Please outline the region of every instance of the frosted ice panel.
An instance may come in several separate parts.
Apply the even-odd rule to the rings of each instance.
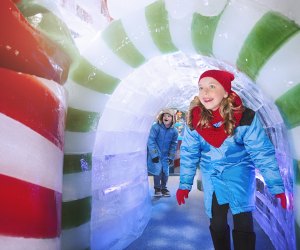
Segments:
[[[145,132],[128,131],[124,132],[120,132],[100,131],[97,136],[97,138],[94,149],[94,155],[110,155],[126,153],[141,151],[146,149],[146,143],[149,135],[149,131]]]
[[[273,201],[262,195],[258,194],[257,196],[256,205],[257,210],[254,213],[254,217],[270,238],[274,245],[275,249],[283,249],[285,250],[294,249],[295,239],[291,237],[289,232],[293,232],[294,221],[293,216],[291,212],[287,212],[281,209],[279,202],[273,198]],[[291,222],[288,226],[286,222],[287,220]]]
[[[103,249],[118,250],[126,248],[129,244],[140,236],[144,230],[150,218],[151,210],[151,204],[149,198],[145,198],[144,201],[139,204],[138,203],[134,209],[127,211],[129,210],[123,212],[122,216],[114,216],[108,217],[104,220],[99,223],[99,226],[92,229],[91,238],[91,249]]]
[[[144,202],[145,198],[149,195],[148,188],[148,181],[143,182],[127,183],[123,183],[117,187],[108,188],[104,190],[100,189],[92,191],[93,199],[93,208],[95,212],[95,221],[92,222],[92,228],[97,227],[98,223],[104,221],[112,216],[122,217],[124,212],[124,211],[134,209],[139,203]]]
[[[149,104],[149,102],[154,96],[149,95],[151,96],[144,94],[146,93],[132,93],[133,90],[126,88],[121,88],[123,94],[127,94],[124,96],[118,96],[118,98],[114,97],[115,98],[111,99],[107,106],[113,108],[118,109],[122,109],[139,114],[147,112],[147,108]],[[156,97],[153,99],[157,99]]]
[[[271,104],[266,104],[261,107],[258,111],[258,112],[260,116],[261,120],[265,126],[266,127],[272,127],[275,125],[282,124],[284,123],[282,118],[277,108],[274,103],[269,103]]]
[[[153,116],[147,115],[145,117],[143,113],[130,112],[129,110],[116,110],[109,107],[108,107],[105,113],[102,117],[102,121],[99,124],[99,130],[104,131],[132,131],[141,132],[141,133],[148,130],[149,128],[149,124],[151,124],[153,120]]]
[[[261,94],[254,86],[252,89],[250,85],[247,85],[247,87],[241,87],[240,90],[237,91],[237,93],[242,99],[245,106],[250,108],[254,110],[255,111],[259,109],[263,104],[263,100],[262,99]],[[235,85],[239,87],[241,86],[236,85],[238,84]]]
[[[266,132],[269,136],[272,142],[276,149],[276,150],[281,151],[287,153],[289,153],[289,145],[285,145],[287,144],[286,136],[286,132],[285,134],[286,129],[282,126],[276,125],[278,126],[270,127],[266,128],[265,130]]]
[[[92,238],[91,243],[92,249],[123,249],[134,240],[141,235],[150,218],[151,208],[148,179],[146,165],[146,150],[138,152],[134,152],[126,154],[102,155],[94,156],[93,159],[92,211],[92,218],[91,222]]]
[[[92,190],[98,189],[102,189],[103,193],[109,193],[116,189],[124,187],[136,182],[147,181],[146,176],[147,176],[146,159],[146,151],[140,151],[126,154],[116,155],[108,155],[100,157],[93,157],[93,174],[95,182],[94,181]]]
[[[151,208],[148,179],[145,164],[146,152],[139,152],[137,153],[105,156],[100,159],[93,159],[94,172],[93,189],[92,226],[92,249],[123,249],[135,239],[141,235],[150,218]]]

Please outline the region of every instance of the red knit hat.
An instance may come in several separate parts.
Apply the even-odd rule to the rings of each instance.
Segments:
[[[227,71],[219,70],[208,70],[201,74],[199,81],[203,78],[205,77],[209,77],[213,78],[219,82],[222,85],[226,92],[231,93],[231,83],[234,79],[234,75],[231,73]]]

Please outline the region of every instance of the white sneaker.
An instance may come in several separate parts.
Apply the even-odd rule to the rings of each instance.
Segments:
[[[160,189],[155,189],[154,196],[155,197],[161,197],[162,195],[162,193]]]
[[[170,197],[171,196],[169,190],[167,189],[162,189],[162,191],[161,191],[163,196],[168,197]]]

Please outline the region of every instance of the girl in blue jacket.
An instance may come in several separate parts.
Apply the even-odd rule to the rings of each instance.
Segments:
[[[230,231],[227,221],[227,215],[229,207],[233,216],[234,229],[232,230],[234,250],[242,250],[255,249],[255,234],[253,230],[253,220],[251,211],[255,209],[255,167],[259,169],[270,192],[281,200],[281,205],[286,209],[286,198],[284,192],[284,185],[279,170],[274,148],[263,128],[256,113],[250,109],[244,107],[239,96],[231,90],[231,83],[235,76],[229,72],[218,70],[208,70],[199,77],[199,93],[191,103],[186,127],[181,147],[180,184],[176,196],[179,205],[184,204],[190,190],[191,190],[197,167],[200,163],[204,193],[204,200],[206,212],[210,219],[210,230],[213,243],[216,250],[225,250],[230,249]]]
[[[163,196],[169,197],[170,193],[167,187],[168,178],[169,174],[169,167],[174,165],[174,161],[177,144],[177,140],[178,134],[177,129],[173,125],[175,122],[175,111],[171,109],[164,109],[158,117],[157,122],[152,125],[149,136],[147,146],[148,152],[147,150],[148,156],[147,158],[148,172],[154,175],[154,187],[155,191],[154,196],[158,197]]]

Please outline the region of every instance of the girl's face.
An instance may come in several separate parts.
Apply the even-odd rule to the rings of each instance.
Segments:
[[[167,113],[165,113],[164,112],[163,117],[162,119],[165,126],[166,127],[170,127],[172,123],[172,119],[173,119],[171,115]]]
[[[200,80],[198,84],[199,88],[199,92],[198,96],[200,100],[200,101],[204,106],[207,109],[215,111],[216,110],[220,107],[221,102],[224,98],[228,97],[228,93],[224,90],[223,86],[216,80],[213,78],[209,77],[205,77]]]

